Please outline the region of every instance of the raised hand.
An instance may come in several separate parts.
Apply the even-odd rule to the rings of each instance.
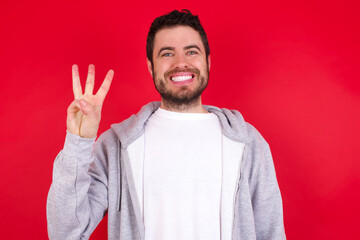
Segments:
[[[96,137],[101,117],[101,111],[104,100],[109,89],[114,75],[114,70],[109,70],[101,86],[95,95],[93,94],[95,77],[95,69],[94,65],[89,65],[87,78],[85,87],[85,91],[83,95],[83,93],[79,76],[78,66],[73,64],[72,69],[72,78],[73,86],[74,100],[68,108],[67,113],[67,129],[70,133],[78,135],[85,138],[91,138]]]

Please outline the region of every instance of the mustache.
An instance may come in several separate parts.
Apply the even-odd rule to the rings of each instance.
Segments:
[[[184,72],[189,72],[195,74],[197,76],[201,75],[200,74],[200,70],[199,70],[196,68],[182,68],[184,69],[176,68],[178,69],[174,69],[166,71],[164,74],[165,79],[168,79],[169,76],[177,73]]]

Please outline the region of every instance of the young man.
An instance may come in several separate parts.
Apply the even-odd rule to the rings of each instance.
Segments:
[[[205,32],[197,16],[192,15],[188,10],[175,11],[155,19],[150,28],[146,45],[148,67],[162,101],[146,104],[137,114],[122,122],[114,125],[95,141],[99,124],[102,105],[113,76],[113,70],[109,71],[97,94],[93,96],[94,78],[94,66],[90,65],[84,95],[81,89],[77,66],[73,65],[73,87],[75,99],[68,108],[67,133],[64,148],[57,157],[54,164],[53,181],[49,192],[47,207],[48,230],[50,239],[87,239],[106,213],[108,213],[108,237],[115,240],[150,239],[162,240],[173,239],[277,239],[285,239],[282,210],[282,203],[269,146],[256,129],[244,121],[239,112],[202,105],[201,94],[208,84],[210,64],[210,50]]]

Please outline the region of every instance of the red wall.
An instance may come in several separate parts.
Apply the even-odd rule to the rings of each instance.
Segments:
[[[119,122],[138,110],[146,102],[159,99],[147,70],[145,58],[145,41],[148,29],[153,18],[173,9],[188,8],[199,15],[208,34],[211,48],[212,62],[209,87],[204,94],[204,103],[240,110],[247,121],[251,123],[260,131],[270,144],[283,197],[285,225],[288,239],[360,239],[358,216],[360,212],[360,165],[359,136],[360,132],[359,19],[359,5],[358,1],[245,1],[218,1],[214,2],[186,0],[181,4],[173,4],[169,1],[140,3],[136,1],[108,1],[89,1],[15,1],[0,1],[0,72],[1,76],[0,95],[0,177],[0,213],[0,239],[47,239],[45,208],[47,194],[51,181],[53,159],[62,147],[65,135],[65,122],[67,105],[72,101],[71,65],[76,62],[80,68],[81,78],[85,80],[88,64],[92,63],[96,65],[97,87],[103,79],[107,70],[111,68],[115,69],[115,77],[104,106],[100,132],[107,130],[111,123]],[[106,222],[103,220],[91,239],[106,239]]]

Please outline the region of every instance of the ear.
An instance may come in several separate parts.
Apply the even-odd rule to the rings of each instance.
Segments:
[[[149,73],[150,73],[153,78],[153,76],[152,65],[150,61],[148,60],[150,59],[146,59]]]
[[[208,68],[210,71],[211,63],[211,55],[209,55],[208,58]]]

